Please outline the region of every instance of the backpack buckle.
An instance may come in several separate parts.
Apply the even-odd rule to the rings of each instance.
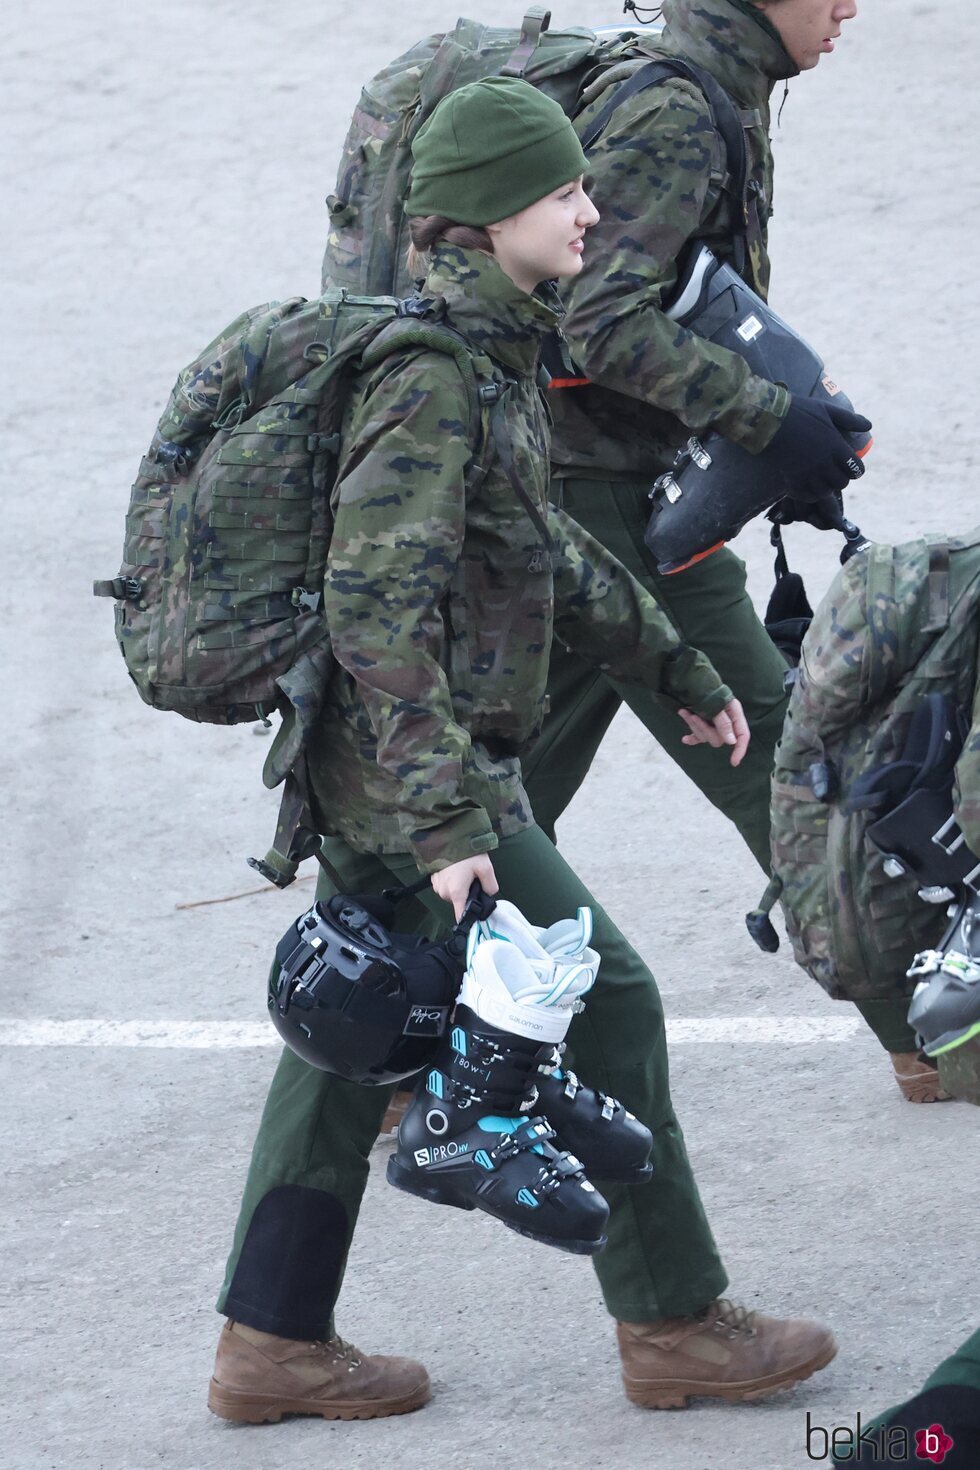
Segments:
[[[493,381],[479,385],[477,394],[480,404],[484,406],[491,406],[496,404],[509,390],[514,385],[509,379],[504,383]]]
[[[248,857],[245,862],[256,871],[268,882],[281,889],[287,887],[293,880],[293,875],[273,867],[264,859]],[[293,874],[296,868],[293,864]]]
[[[93,595],[101,597],[110,597],[118,601],[130,600],[135,601],[139,600],[143,592],[143,583],[139,578],[118,576],[108,580],[93,582]]]
[[[291,596],[292,606],[315,612],[319,611],[322,600],[321,594],[312,592],[301,586],[293,589]]]
[[[419,295],[415,295],[398,301],[396,308],[396,316],[402,318],[413,318],[420,319],[426,316],[432,309],[434,304],[431,298],[426,298]]]
[[[328,435],[317,433],[307,436],[307,450],[311,455],[328,454],[336,456],[340,450],[341,437],[339,431]]]

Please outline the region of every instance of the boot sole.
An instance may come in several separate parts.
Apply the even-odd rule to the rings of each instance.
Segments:
[[[477,1208],[475,1202],[467,1198],[460,1198],[435,1186],[422,1183],[393,1156],[388,1163],[386,1172],[387,1182],[402,1191],[437,1204],[447,1205],[469,1211]],[[592,1255],[603,1249],[607,1242],[605,1235],[593,1240],[561,1239],[552,1237],[504,1219],[490,1211],[483,1211],[489,1216],[513,1231],[527,1238],[575,1255]]]
[[[669,1380],[653,1385],[646,1380],[629,1378],[624,1372],[623,1381],[628,1400],[639,1407],[649,1409],[684,1409],[692,1398],[718,1399],[730,1403],[748,1402],[763,1399],[806,1380],[829,1364],[838,1353],[838,1345],[832,1338],[829,1344],[804,1365],[785,1370],[762,1379],[719,1385],[686,1380]]]
[[[363,1420],[409,1413],[421,1408],[431,1398],[431,1385],[427,1382],[409,1394],[397,1399],[356,1401],[333,1403],[311,1399],[289,1399],[247,1393],[225,1387],[212,1378],[210,1382],[207,1403],[211,1412],[226,1420],[244,1423],[277,1423],[286,1415],[316,1416],[333,1420]]]

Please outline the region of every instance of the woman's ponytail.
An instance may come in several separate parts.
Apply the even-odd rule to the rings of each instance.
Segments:
[[[409,274],[414,278],[425,274],[430,253],[433,247],[442,241],[465,248],[482,250],[491,255],[493,251],[492,239],[484,227],[463,225],[441,215],[433,215],[410,217],[408,221],[411,242],[408,249],[407,262]]]

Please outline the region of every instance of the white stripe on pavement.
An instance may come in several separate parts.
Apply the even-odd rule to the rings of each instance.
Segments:
[[[0,1020],[0,1047],[98,1047],[218,1050],[279,1046],[278,1035],[269,1022],[64,1020]],[[667,1018],[667,1033],[669,1044],[794,1045],[847,1042],[864,1030],[860,1018],[853,1014],[818,1018],[797,1016],[771,1017],[755,1015],[702,1018]]]

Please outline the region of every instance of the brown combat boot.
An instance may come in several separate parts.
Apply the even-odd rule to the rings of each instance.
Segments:
[[[912,1103],[928,1103],[949,1100],[950,1094],[942,1088],[937,1067],[922,1053],[889,1053],[897,1084],[904,1098]]]
[[[804,1380],[832,1361],[838,1347],[831,1331],[807,1319],[780,1319],[762,1315],[720,1298],[693,1317],[661,1319],[645,1323],[616,1323],[623,1379],[628,1398],[638,1406],[651,1409],[684,1408],[691,1397],[710,1397],[736,1402],[759,1399]]]
[[[318,1415],[328,1419],[367,1419],[410,1412],[424,1405],[432,1394],[428,1375],[422,1364],[405,1357],[365,1356],[337,1336],[326,1342],[297,1341],[271,1335],[230,1320],[221,1331],[207,1406],[221,1418],[249,1423],[278,1422],[284,1414]]]

